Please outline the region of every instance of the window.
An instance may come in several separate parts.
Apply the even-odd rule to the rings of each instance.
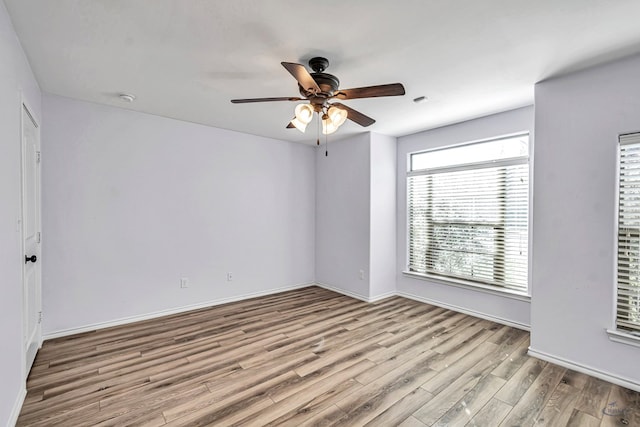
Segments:
[[[450,278],[525,294],[528,289],[528,269],[529,137],[527,133],[513,136],[442,149],[410,154],[410,171],[407,175],[408,207],[408,270],[413,273]]]
[[[619,140],[620,144],[619,151],[620,155],[619,182],[618,231],[617,272],[616,327],[618,331],[629,333],[640,336],[640,133],[620,135]]]

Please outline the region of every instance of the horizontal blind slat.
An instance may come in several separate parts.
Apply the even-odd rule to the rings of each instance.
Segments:
[[[528,268],[528,224],[529,168],[528,163],[503,166],[441,172],[434,174],[414,174],[407,177],[409,234],[409,270],[426,274],[433,274],[468,280],[523,292],[527,292]]]

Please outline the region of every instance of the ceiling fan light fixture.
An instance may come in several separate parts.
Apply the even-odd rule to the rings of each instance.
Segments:
[[[324,114],[322,117],[322,133],[326,135],[328,135],[334,133],[338,128],[338,126],[333,122],[331,118],[328,114]]]
[[[333,106],[328,109],[328,115],[335,126],[337,130],[342,124],[346,121],[348,114],[346,110]]]
[[[314,111],[313,107],[309,104],[298,104],[295,109],[295,116],[298,121],[302,123],[306,126],[312,120]]]

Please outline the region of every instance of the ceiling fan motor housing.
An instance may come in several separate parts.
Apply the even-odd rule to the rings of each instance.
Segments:
[[[329,65],[329,61],[325,58],[321,57],[314,57],[309,60],[309,66],[314,72],[310,74],[319,87],[321,91],[315,94],[307,91],[299,85],[299,88],[301,95],[309,99],[312,104],[323,104],[328,99],[333,96],[338,89],[340,84],[339,79],[335,76],[324,72]]]
[[[338,89],[340,83],[338,78],[333,75],[326,73],[310,73],[310,74],[322,91],[316,95],[328,97],[332,96]],[[312,95],[312,92],[307,92],[300,86],[300,91],[303,96]]]

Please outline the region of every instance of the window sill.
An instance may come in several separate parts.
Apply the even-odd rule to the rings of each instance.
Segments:
[[[617,330],[607,329],[606,332],[610,340],[616,342],[625,344],[637,347],[640,347],[640,337],[632,334],[618,331]]]
[[[502,290],[488,285],[484,285],[451,278],[446,278],[439,276],[418,273],[407,271],[403,271],[402,274],[407,277],[433,282],[440,284],[447,285],[480,292],[517,300],[528,302],[532,299],[529,295],[506,289]]]

